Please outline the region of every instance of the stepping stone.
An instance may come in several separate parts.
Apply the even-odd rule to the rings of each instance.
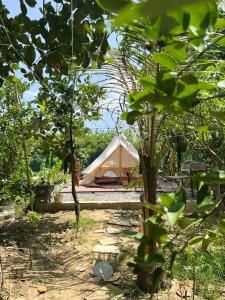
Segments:
[[[120,300],[125,299],[122,292],[118,287],[114,286],[111,284],[107,284],[107,285],[98,290],[87,297],[86,296],[85,300]]]
[[[93,273],[96,277],[101,276],[104,280],[104,278],[108,278],[112,276],[113,274],[113,269],[111,265],[107,262],[100,262],[96,264],[93,268],[92,274]]]
[[[118,240],[117,239],[108,237],[109,238],[105,238],[101,240],[99,240],[99,243],[102,245],[113,245],[118,244]]]
[[[96,253],[111,254],[119,254],[120,252],[119,248],[117,246],[109,245],[97,245],[93,248],[92,252]]]
[[[130,222],[132,225],[133,226],[137,227],[140,226],[140,221],[139,221],[135,219],[131,219]]]
[[[131,214],[127,212],[117,212],[113,214],[113,217],[127,217],[127,218],[131,216]]]
[[[106,223],[113,225],[121,226],[128,227],[132,227],[132,224],[130,222],[121,220],[112,220],[114,219],[110,220]]]
[[[97,229],[99,230],[95,230],[94,233],[105,233],[105,230],[103,229]]]
[[[123,232],[123,228],[113,227],[111,227],[111,226],[107,228],[107,233],[110,234],[117,234]]]

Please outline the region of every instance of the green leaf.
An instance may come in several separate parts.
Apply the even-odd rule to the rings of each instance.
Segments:
[[[149,219],[145,222],[148,224],[149,228],[149,235],[148,237],[157,242],[161,244],[161,243],[165,243],[169,241],[168,234],[167,236],[167,231],[162,227],[157,224],[153,224]]]
[[[176,78],[169,73],[170,72],[161,71],[158,76],[157,79],[157,84],[158,90],[160,90],[167,94],[167,95],[172,96],[175,90],[177,81],[177,78]]]
[[[221,37],[220,39],[216,38],[214,42],[216,44],[220,46],[225,46],[225,37]]]
[[[22,14],[25,15],[27,14],[27,10],[26,6],[23,1],[24,0],[20,0],[20,6]]]
[[[190,240],[189,241],[189,245],[194,245],[201,242],[204,238],[203,236],[197,236],[195,237]]]
[[[183,212],[185,208],[185,204],[181,202],[179,202],[177,203],[168,209],[167,214],[168,220],[171,225],[175,225],[178,220],[180,216]]]
[[[171,70],[176,70],[178,66],[177,67],[177,63],[175,59],[171,56],[165,53],[156,53],[151,56],[152,60]]]
[[[161,254],[155,253],[154,254],[146,255],[144,258],[145,262],[150,264],[151,263],[161,263],[161,264],[165,263],[165,259]]]
[[[196,131],[201,133],[206,132],[210,131],[209,130],[209,127],[207,126],[200,126],[195,128]]]
[[[199,176],[199,180],[205,183],[209,183],[207,184],[214,183],[225,183],[225,171],[217,170],[219,171],[213,171],[209,173],[206,175]]]
[[[215,24],[215,28],[222,29],[225,27],[225,19],[223,18],[217,18],[217,20]]]
[[[184,6],[188,6],[192,4],[201,3],[207,2],[207,0],[179,0],[181,1],[173,0],[168,1],[162,0],[147,0],[145,1],[141,1],[138,3],[133,3],[133,5],[129,7],[129,9],[125,8],[123,9],[119,12],[119,16],[116,18],[115,25],[119,25],[127,23],[132,23],[135,19],[139,19],[143,17],[157,17],[164,14],[168,13],[170,11],[177,10]]]
[[[211,115],[218,119],[222,121],[225,121],[225,112],[219,112],[213,111],[215,112],[211,111],[209,112],[210,114]]]
[[[207,251],[209,245],[212,241],[208,235],[206,235],[202,241],[201,251],[202,250],[203,251]]]
[[[149,91],[154,92],[156,88],[156,82],[155,78],[154,78],[150,76],[144,76],[146,77],[142,77],[139,81],[143,87],[143,88],[148,90]]]
[[[29,66],[32,66],[33,62],[34,63],[36,55],[35,50],[33,46],[30,46],[26,47],[24,51],[25,59],[25,60]]]
[[[189,218],[183,217],[184,218],[180,218],[178,221],[178,224],[181,229],[185,229],[186,228],[196,221],[197,220],[193,218]]]
[[[103,9],[109,12],[116,12],[121,9],[125,6],[126,6],[132,1],[128,0],[96,0],[97,4]]]
[[[167,52],[171,55],[175,57],[179,60],[181,61],[185,61],[186,59],[186,53],[185,44],[181,42],[178,42],[174,43],[170,44],[172,45],[167,45],[165,48],[166,52]]]
[[[37,4],[36,0],[25,0],[26,3],[31,7],[35,7],[36,3]]]
[[[225,219],[222,219],[219,224],[219,228],[221,232],[225,233]]]
[[[211,200],[212,200],[211,192],[209,186],[205,184],[200,188],[200,189],[197,195],[197,206],[200,208],[207,206],[212,204]]]
[[[167,208],[173,205],[174,203],[174,195],[176,194],[160,194],[160,204],[163,206],[167,207]]]
[[[163,214],[164,212],[161,206],[155,204],[147,203],[143,203],[142,205],[147,208],[160,214]]]
[[[133,110],[135,111],[127,112],[122,113],[121,118],[122,120],[126,120],[126,121],[129,125],[133,125],[138,118],[138,117],[142,116],[142,113],[139,111]]]
[[[214,85],[204,81],[198,81],[198,85],[199,89],[204,90],[211,90],[216,89],[216,85],[215,87]]]

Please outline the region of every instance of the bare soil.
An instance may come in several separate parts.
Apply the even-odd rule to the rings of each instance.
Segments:
[[[82,215],[80,229],[76,238],[74,212],[61,212],[54,214],[44,214],[38,226],[31,235],[33,268],[30,268],[29,251],[29,241],[30,235],[29,224],[25,216],[19,218],[11,217],[0,219],[0,234],[4,284],[4,296],[0,294],[0,299],[27,300],[35,299],[56,300],[83,299],[100,288],[99,285],[94,283],[90,272],[96,260],[96,258],[92,250],[99,240],[111,236],[105,232],[107,225],[107,221],[111,219],[115,211],[107,210],[96,210],[94,211],[82,211]],[[123,281],[120,285],[121,288],[126,287],[131,283],[127,283],[133,277],[130,271],[123,262],[114,259],[112,263],[115,271],[120,271],[122,275]],[[119,241],[119,246],[124,245],[129,248],[135,247],[133,240],[120,236]]]

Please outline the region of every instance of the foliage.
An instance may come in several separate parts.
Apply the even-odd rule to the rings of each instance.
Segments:
[[[15,198],[15,210],[16,214],[20,215],[19,216],[24,214],[24,212],[28,206],[29,204],[29,199],[24,197],[22,197],[18,195],[16,195]]]
[[[38,225],[41,220],[41,216],[37,213],[34,211],[29,211],[27,214],[27,216],[31,226],[32,226],[33,229],[38,226]]]
[[[55,163],[55,165],[51,168],[43,167],[38,173],[34,174],[33,178],[33,182],[39,184],[61,184],[67,181],[68,180],[68,176],[67,175],[63,173],[62,167],[62,163],[63,162],[59,161]]]
[[[198,251],[194,251],[190,249],[181,254],[177,259],[175,263],[173,271],[174,273],[174,277],[180,280],[196,280],[196,293],[205,299],[218,299],[221,294],[221,287],[223,286],[225,270],[224,252],[224,248],[218,245],[216,247],[212,248],[210,252]]]
[[[212,74],[206,77],[197,71],[209,71],[211,67],[217,66],[218,58],[223,55],[224,47],[224,36],[223,31],[224,19],[218,17],[217,3],[213,0],[205,1],[149,1],[119,1],[115,6],[111,0],[103,1],[98,0],[99,5],[112,15],[112,23],[116,29],[123,37],[121,44],[121,61],[118,68],[126,79],[122,77],[124,86],[128,82],[128,110],[122,114],[122,118],[130,125],[137,124],[141,138],[140,157],[144,186],[143,233],[134,236],[141,242],[135,260],[134,269],[138,275],[138,283],[140,288],[145,291],[149,290],[153,293],[157,290],[165,261],[165,251],[170,250],[170,257],[169,270],[171,270],[176,256],[186,248],[197,243],[202,243],[202,248],[206,250],[210,242],[217,237],[216,233],[203,230],[198,236],[196,231],[215,210],[222,205],[225,199],[221,196],[220,201],[210,210],[212,204],[210,188],[203,179],[196,203],[197,209],[194,215],[187,219],[183,217],[187,198],[183,189],[173,195],[161,195],[159,205],[156,201],[156,189],[158,172],[164,150],[166,146],[162,127],[166,125],[166,119],[171,116],[173,125],[175,118],[180,119],[180,123],[184,124],[182,118],[184,113],[189,119],[189,114],[194,114],[202,109],[202,105],[208,101],[210,108],[205,115],[217,117],[221,122],[224,116],[224,101],[220,104],[221,98],[224,97],[223,82],[218,82]],[[172,226],[179,225],[179,219],[182,224],[181,232],[185,233],[185,241],[180,247],[176,243],[176,239],[182,233],[178,232],[171,239],[167,228],[168,224]],[[209,132],[202,119],[198,115],[196,124],[189,123],[196,132]],[[222,160],[216,166],[224,167]],[[213,98],[217,98],[214,105],[211,105]],[[165,216],[168,223],[164,224]]]
[[[30,80],[36,79],[43,85],[43,77],[55,75],[60,77],[68,74],[71,69],[77,66],[88,67],[91,60],[95,60],[98,64],[102,63],[104,55],[108,47],[107,36],[102,15],[102,11],[94,1],[86,0],[80,0],[72,3],[68,0],[55,0],[51,2],[44,2],[40,9],[42,16],[38,19],[32,20],[29,16],[29,11],[38,8],[38,1],[28,1],[20,0],[20,4],[21,12],[14,17],[10,16],[6,6],[0,2],[0,21],[1,35],[0,33],[2,62],[0,66],[0,75],[3,78],[13,71],[14,64],[22,63],[19,70]],[[71,58],[71,47],[74,49]]]
[[[26,198],[26,194],[29,193],[28,184],[26,174],[24,147],[23,141],[31,141],[32,135],[36,133],[37,128],[36,123],[34,120],[34,111],[28,102],[27,104],[18,102],[18,98],[17,91],[21,95],[26,91],[29,86],[27,84],[20,82],[16,77],[12,77],[5,81],[0,91],[0,103],[1,107],[0,114],[0,134],[1,138],[0,153],[0,165],[1,169],[0,174],[0,186],[1,200],[5,200],[10,201],[10,198],[19,195]],[[27,149],[28,153],[27,154],[29,157],[29,149]]]

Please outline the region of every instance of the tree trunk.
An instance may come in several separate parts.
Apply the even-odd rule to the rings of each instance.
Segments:
[[[145,156],[140,153],[140,160],[143,177],[144,191],[144,197],[143,202],[146,203],[156,204],[156,183],[157,171],[155,166],[152,166],[152,160],[149,156]],[[149,292],[150,285],[152,280],[152,276],[155,269],[155,265],[151,265],[144,269],[139,269],[137,277],[137,284],[140,289],[145,292]],[[149,237],[149,226],[144,221],[149,218],[153,215],[153,211],[145,207],[142,208],[143,212],[142,214],[143,216],[143,222],[142,226],[144,235]],[[145,245],[144,255],[148,255],[156,252],[156,244],[153,240],[152,242]]]
[[[26,138],[24,133],[24,129],[23,120],[21,116],[20,115],[19,124],[21,132],[22,146],[23,150],[24,158],[26,169],[27,185],[29,194],[30,208],[33,212],[33,202],[32,195],[31,182],[29,166],[27,151]],[[16,100],[19,105],[21,105],[20,98],[17,88],[17,87],[15,84]]]
[[[78,200],[77,197],[75,185],[76,181],[75,166],[75,155],[73,142],[72,123],[72,115],[71,113],[70,120],[69,132],[70,140],[70,158],[71,174],[72,194],[74,202],[75,207],[75,215],[77,224],[77,228],[76,233],[77,234],[79,226],[80,209],[80,205]]]

